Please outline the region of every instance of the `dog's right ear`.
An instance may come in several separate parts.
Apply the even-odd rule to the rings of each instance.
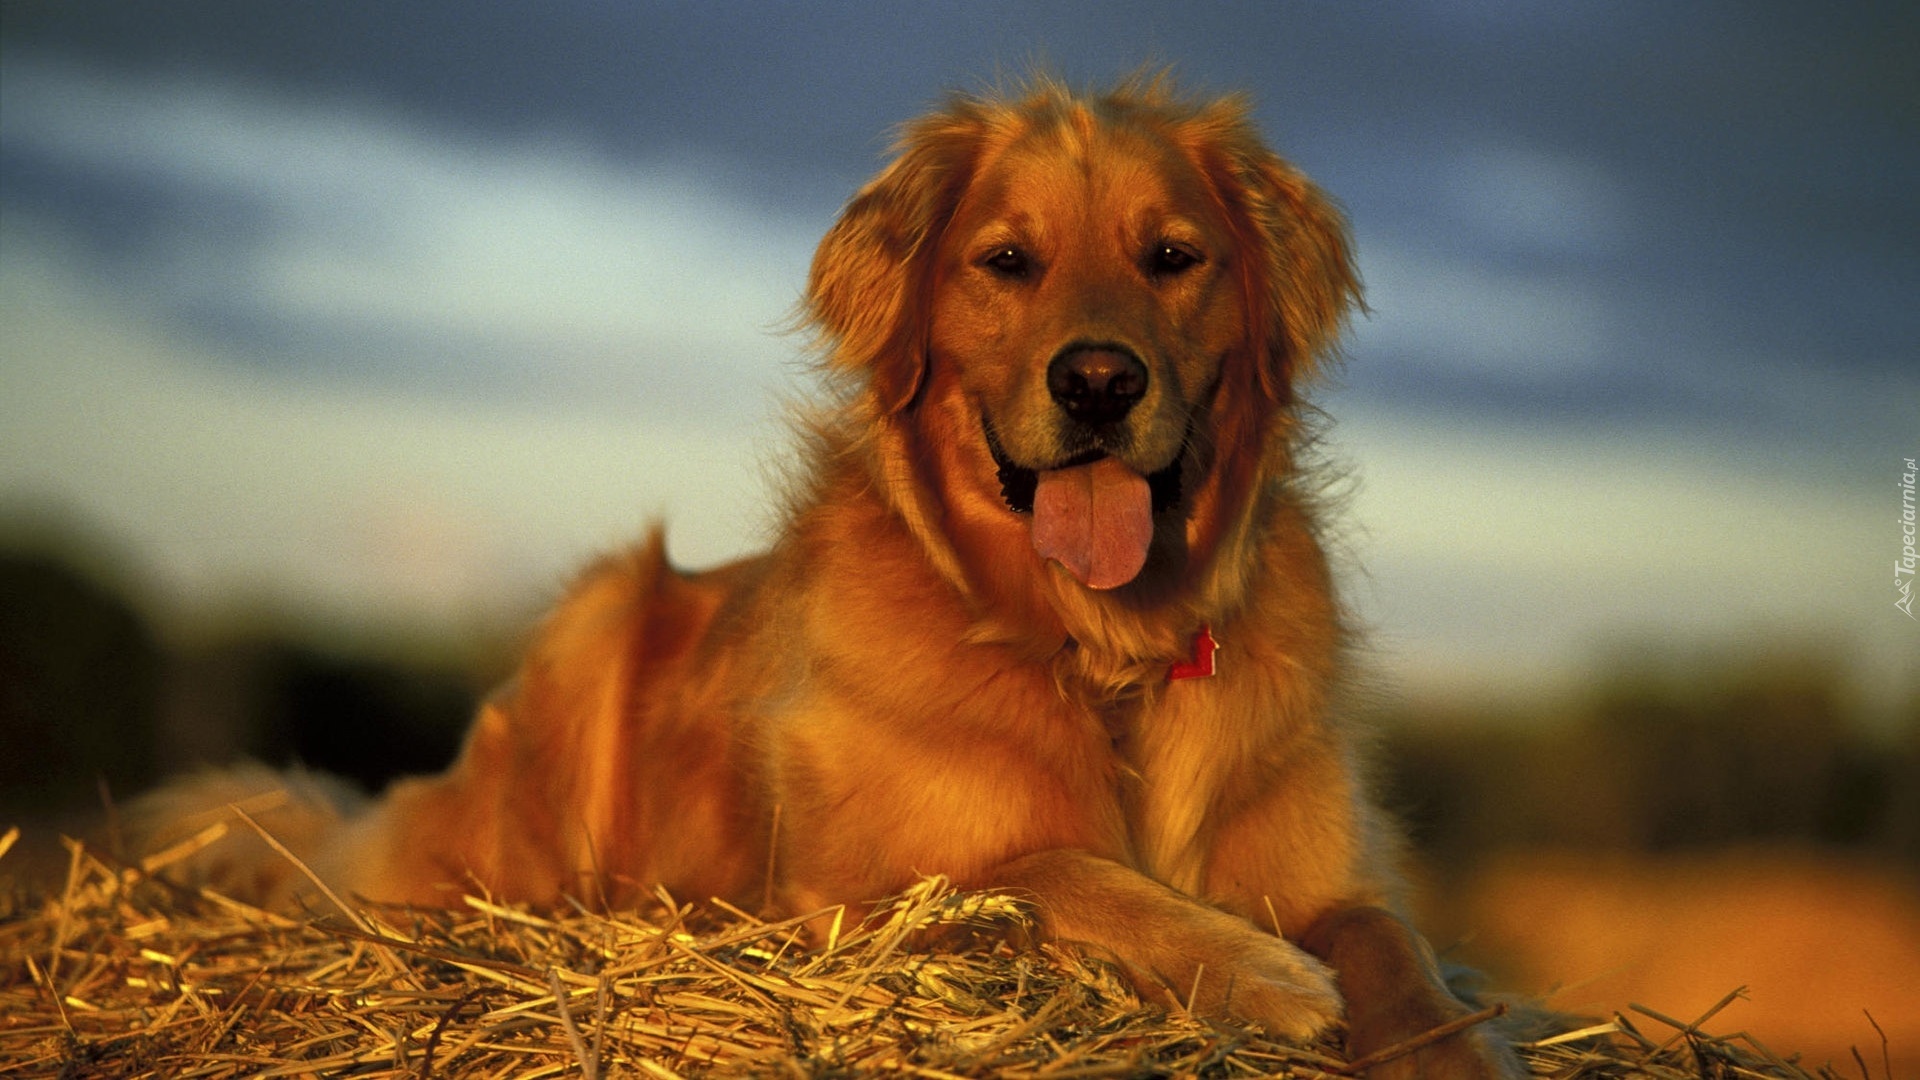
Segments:
[[[970,174],[979,143],[981,124],[977,112],[962,105],[916,122],[904,130],[895,160],[855,195],[818,246],[809,275],[805,310],[821,337],[820,345],[829,369],[864,375],[874,402],[881,413],[896,413],[909,407],[918,395],[927,368],[926,306],[932,283],[932,261],[940,234]]]
[[[1298,170],[1262,147],[1244,153],[1241,165],[1241,197],[1257,228],[1261,257],[1253,263],[1255,284],[1249,288],[1259,305],[1254,314],[1267,340],[1267,359],[1258,369],[1262,386],[1273,401],[1292,401],[1295,383],[1311,374],[1328,356],[1351,311],[1365,308],[1347,224],[1336,206]]]
[[[1310,376],[1329,357],[1351,311],[1365,309],[1348,227],[1337,206],[1298,170],[1267,148],[1254,124],[1246,100],[1229,96],[1200,109],[1185,125],[1182,135],[1210,176],[1248,255],[1242,263],[1259,388],[1271,403],[1293,402],[1296,383]]]

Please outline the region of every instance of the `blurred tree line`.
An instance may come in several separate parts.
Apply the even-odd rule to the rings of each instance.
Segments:
[[[1417,844],[1437,867],[1471,867],[1477,855],[1504,847],[1548,845],[1659,852],[1745,843],[1817,843],[1920,865],[1920,697],[1897,732],[1869,733],[1846,704],[1843,665],[1814,647],[1698,661],[1618,660],[1578,702],[1477,713],[1402,705],[1384,716],[1381,766],[1390,805],[1410,821]],[[164,641],[110,576],[44,550],[0,554],[0,824],[99,808],[102,786],[122,800],[174,771],[249,757],[279,766],[297,762],[378,789],[397,775],[438,770],[451,760],[477,700],[510,670],[515,644],[507,634],[488,642],[343,638],[330,643],[293,631],[291,622],[261,617],[183,645]]]
[[[346,777],[375,792],[396,776],[438,770],[450,762],[478,700],[503,674],[510,642],[441,641],[402,634],[319,635],[270,614],[243,617],[183,644],[165,640],[108,575],[44,551],[0,551],[0,827],[12,820],[55,821],[101,808],[103,797],[123,801],[175,772],[248,758],[283,767],[295,763]]]
[[[1435,866],[1468,866],[1488,850],[1545,845],[1658,853],[1682,852],[1734,845],[1819,845],[1920,865],[1920,697],[1912,698],[1893,730],[1872,731],[1861,724],[1847,700],[1844,664],[1819,645],[1728,650],[1711,656],[1621,658],[1608,667],[1578,701],[1539,709],[1433,713],[1401,706],[1384,723],[1380,763],[1390,798]]]

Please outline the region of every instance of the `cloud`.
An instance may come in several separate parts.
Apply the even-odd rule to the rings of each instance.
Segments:
[[[1873,473],[1840,483],[1818,463],[1756,459],[1747,448],[1648,424],[1594,429],[1484,420],[1470,428],[1396,410],[1361,407],[1342,410],[1336,443],[1367,465],[1349,510],[1359,534],[1353,546],[1367,572],[1350,576],[1352,598],[1378,635],[1385,666],[1427,689],[1443,688],[1480,701],[1513,685],[1547,685],[1579,675],[1611,639],[1634,637],[1671,646],[1827,643],[1843,647],[1852,676],[1880,709],[1913,692],[1912,634],[1891,611],[1889,522],[1897,458],[1890,446]]]
[[[0,326],[4,326],[8,392],[0,397],[0,502],[53,503],[127,546],[167,610],[187,618],[217,613],[241,597],[327,618],[399,617],[456,620],[526,603],[556,586],[595,552],[632,541],[650,518],[668,518],[673,553],[690,566],[747,553],[761,534],[767,501],[759,457],[770,431],[622,416],[612,411],[529,409],[514,403],[407,397],[351,382],[288,383],[233,365],[209,365],[135,312],[121,310],[54,248],[0,231],[9,257],[0,266]]]
[[[1593,370],[1618,354],[1614,328],[1619,324],[1606,293],[1593,282],[1519,270],[1504,270],[1484,260],[1428,254],[1385,237],[1362,237],[1361,256],[1371,314],[1355,328],[1358,349],[1418,356],[1422,363],[1443,365],[1457,373],[1492,375],[1519,382],[1556,381]]]
[[[1631,241],[1627,197],[1607,169],[1595,162],[1538,146],[1491,141],[1474,144],[1426,147],[1430,160],[1416,169],[1426,180],[1400,189],[1400,212],[1371,216],[1360,223],[1359,249],[1371,315],[1356,328],[1359,347],[1492,386],[1503,382],[1537,387],[1585,379],[1629,353],[1616,257]]]
[[[651,516],[669,517],[676,557],[698,566],[753,548],[768,504],[758,455],[777,434],[768,420],[802,343],[774,332],[798,297],[812,240],[823,227],[739,198],[690,162],[619,163],[557,136],[498,143],[415,125],[361,104],[293,99],[203,77],[146,80],[10,55],[0,70],[8,183],[0,210],[0,334],[4,334],[7,392],[0,396],[0,498],[52,498],[130,542],[167,596],[201,609],[250,593],[330,615],[399,612],[446,617],[552,586],[594,550],[630,541]]]
[[[268,367],[394,378],[468,392],[496,383],[516,396],[541,388],[562,397],[599,396],[611,387],[704,405],[738,421],[737,402],[774,386],[798,343],[774,333],[793,311],[813,239],[824,225],[740,201],[712,180],[726,171],[672,160],[619,164],[559,135],[503,143],[413,126],[362,104],[277,97],[199,76],[145,80],[10,55],[4,71],[7,153],[38,162],[42,174],[87,178],[89,188],[168,193],[138,245],[102,271],[164,318]],[[698,387],[717,382],[740,391],[703,400]],[[72,226],[86,208],[57,208],[47,215]]]
[[[1458,149],[1442,162],[1436,184],[1452,214],[1467,230],[1467,236],[1495,252],[1592,260],[1615,256],[1634,239],[1621,183],[1606,168],[1591,160],[1537,146],[1489,144]]]

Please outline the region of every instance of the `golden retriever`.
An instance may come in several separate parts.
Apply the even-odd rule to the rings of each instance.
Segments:
[[[1090,97],[1041,78],[1006,98],[962,97],[905,127],[894,161],[852,199],[817,249],[806,296],[831,394],[803,424],[804,456],[776,542],[766,555],[693,575],[669,566],[659,537],[590,569],[545,622],[515,679],[484,705],[451,771],[397,784],[369,810],[308,831],[313,866],[344,888],[376,900],[443,905],[471,882],[512,900],[636,893],[653,885],[796,913],[873,902],[930,873],[1027,898],[1041,934],[1110,956],[1149,991],[1302,1038],[1346,1020],[1350,1052],[1360,1056],[1467,1014],[1404,919],[1396,832],[1370,800],[1339,707],[1348,640],[1317,531],[1299,388],[1330,349],[1359,291],[1342,217],[1302,175],[1265,148],[1237,99],[1190,101],[1151,77]],[[1515,1076],[1511,1053],[1482,1025],[1373,1070],[1375,1077]]]

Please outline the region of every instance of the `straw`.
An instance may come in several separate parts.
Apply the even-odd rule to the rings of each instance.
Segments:
[[[535,909],[472,896],[459,909],[413,910],[336,900],[342,912],[294,920],[206,891],[186,890],[71,841],[67,880],[35,907],[15,907],[0,928],[0,1076],[229,1078],[255,1076],[671,1078],[715,1075],[1069,1078],[1154,1076],[1323,1078],[1356,1075],[1370,1062],[1346,1062],[1335,1039],[1308,1047],[1143,1004],[1113,967],[1064,947],[1013,948],[1022,910],[1009,897],[956,891],[940,878],[925,879],[857,923],[845,918],[821,948],[807,945],[803,918],[768,923],[719,903],[686,904],[664,894],[643,910]],[[1565,1078],[1838,1077],[1783,1060],[1741,1036],[1713,1037],[1693,1023],[1635,1010],[1674,1032],[1657,1040],[1640,1034],[1624,1016],[1519,1046],[1534,1076]],[[1424,1043],[1412,1039],[1385,1054],[1411,1053]]]

